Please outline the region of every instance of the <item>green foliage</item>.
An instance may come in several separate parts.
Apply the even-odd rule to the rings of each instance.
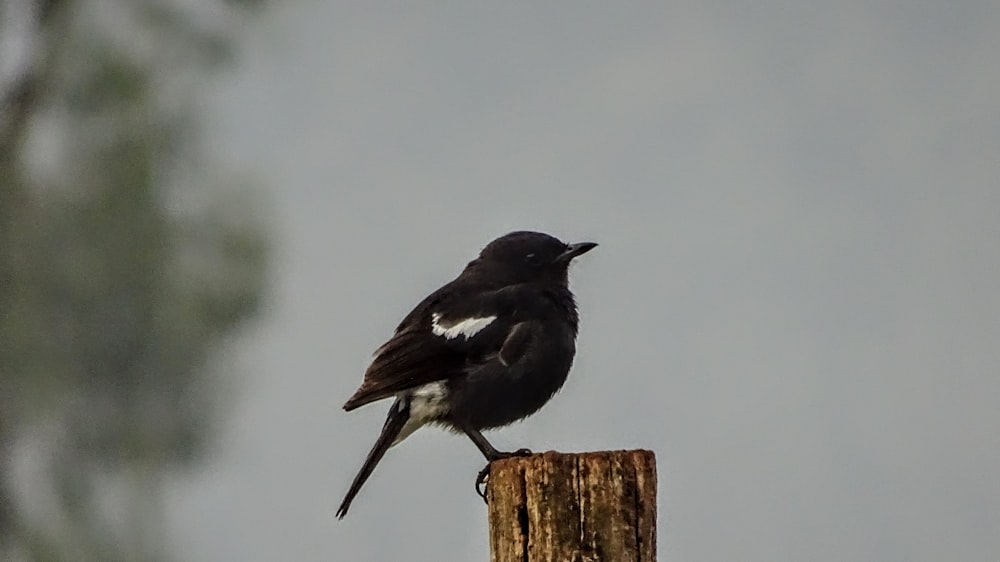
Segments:
[[[193,93],[171,79],[180,69],[189,74],[224,59],[228,38],[201,30],[195,16],[168,2],[113,2],[115,29],[92,11],[110,9],[107,2],[49,0],[35,6],[31,65],[13,80],[0,81],[0,166],[0,559],[73,560],[164,559],[159,523],[159,486],[167,472],[190,465],[204,456],[219,403],[220,381],[212,363],[213,352],[259,310],[265,281],[267,237],[255,191],[232,188],[230,179],[209,184],[212,174],[194,164],[202,162],[189,104],[181,103]],[[41,465],[30,482],[14,481],[17,453],[27,451]],[[178,203],[191,192],[212,203],[195,209]],[[113,510],[125,516],[110,519],[106,497],[120,498]],[[258,3],[214,1],[226,6]],[[195,56],[163,57],[164,53],[185,53]]]

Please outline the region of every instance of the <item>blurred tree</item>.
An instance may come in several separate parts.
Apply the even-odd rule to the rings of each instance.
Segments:
[[[210,355],[238,325],[256,313],[265,279],[266,240],[256,196],[226,180],[207,177],[197,134],[194,101],[204,72],[230,60],[228,27],[258,2],[229,0],[186,2],[167,0],[0,0],[0,560],[156,560],[169,558],[162,536],[160,489],[168,472],[190,465],[204,452],[220,389]]]

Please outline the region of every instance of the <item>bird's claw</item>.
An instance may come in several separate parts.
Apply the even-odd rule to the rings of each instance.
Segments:
[[[533,455],[532,451],[526,448],[522,448],[512,452],[498,452],[496,456],[481,470],[477,476],[475,483],[475,488],[478,495],[483,499],[484,503],[488,504],[488,499],[487,492],[491,466],[493,461],[507,458],[518,457],[523,457]]]
[[[489,477],[491,464],[488,463],[479,473],[475,482],[475,488],[477,493],[488,506],[487,488],[487,484]]]

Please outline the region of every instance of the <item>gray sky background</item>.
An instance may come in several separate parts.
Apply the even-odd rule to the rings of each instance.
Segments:
[[[454,276],[485,242],[509,230],[528,228],[602,244],[573,269],[583,322],[576,364],[564,391],[534,418],[492,435],[498,447],[572,451],[644,447],[659,455],[660,559],[672,561],[993,561],[1000,550],[1000,82],[1000,5],[996,2],[740,2],[480,4],[283,3],[246,30],[240,67],[220,77],[207,110],[210,141],[227,166],[249,171],[272,189],[278,250],[269,316],[228,352],[238,388],[217,456],[209,468],[171,483],[168,521],[182,560],[346,560],[466,561],[488,559],[486,511],[471,486],[484,461],[469,441],[433,429],[421,431],[389,453],[343,523],[334,520],[335,507],[384,421],[381,403],[347,415],[339,407],[359,383],[371,353],[417,300]]]

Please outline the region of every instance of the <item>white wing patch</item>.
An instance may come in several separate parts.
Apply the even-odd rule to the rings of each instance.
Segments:
[[[432,315],[432,332],[436,335],[445,337],[447,339],[452,339],[462,336],[469,339],[496,320],[497,316],[491,316],[479,318],[467,318],[451,325],[441,324],[441,316],[438,312]]]

